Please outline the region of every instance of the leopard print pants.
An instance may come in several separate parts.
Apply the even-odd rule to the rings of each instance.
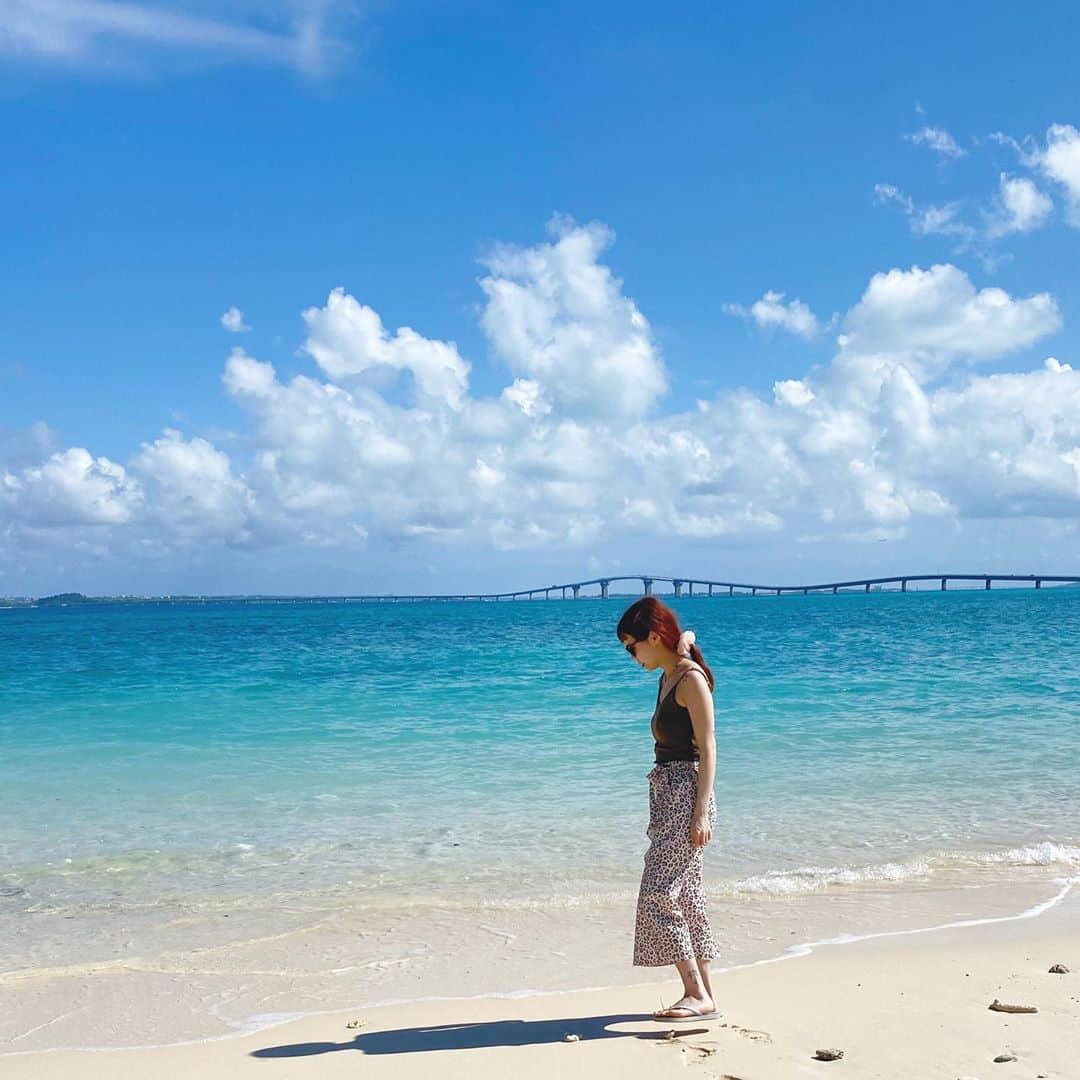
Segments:
[[[661,966],[692,958],[714,960],[717,953],[707,916],[701,876],[704,847],[696,847],[691,843],[690,826],[697,795],[698,761],[676,761],[655,767],[648,773],[650,818],[646,834],[651,842],[644,856],[644,867],[637,903],[633,955],[633,966]],[[716,814],[715,797],[710,793],[708,811],[709,826],[715,827]]]

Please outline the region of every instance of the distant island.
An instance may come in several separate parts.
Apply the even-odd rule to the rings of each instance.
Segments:
[[[255,594],[209,595],[194,594],[138,595],[131,594],[90,596],[77,592],[69,592],[40,597],[0,597],[0,608],[25,607],[61,607],[86,605],[207,603],[216,602],[256,603],[315,602],[339,601],[348,598],[287,595],[261,595]]]

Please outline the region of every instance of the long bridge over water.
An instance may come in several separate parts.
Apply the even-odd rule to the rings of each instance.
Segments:
[[[1040,590],[1045,582],[1060,584],[1080,584],[1080,576],[1038,574],[951,574],[912,574],[805,585],[782,585],[719,581],[698,578],[643,574],[612,575],[579,581],[501,593],[441,594],[383,594],[348,596],[334,599],[365,602],[452,601],[486,601],[551,599],[553,594],[560,594],[557,599],[566,599],[568,590],[572,599],[580,598],[582,589],[599,586],[599,598],[608,599],[611,584],[618,582],[641,582],[643,595],[651,595],[656,582],[671,584],[675,597],[688,596],[716,596],[830,593],[862,589],[868,593],[875,587],[898,585],[901,592],[907,592],[910,583],[936,582],[941,591],[946,591],[948,582],[974,581],[983,583],[984,589],[990,590],[992,581],[1029,583]]]

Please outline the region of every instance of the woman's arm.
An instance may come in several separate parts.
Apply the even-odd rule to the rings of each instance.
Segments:
[[[715,728],[713,699],[704,675],[696,669],[683,678],[676,689],[684,689],[685,707],[689,710],[695,741],[700,755],[697,794],[691,825],[692,841],[696,847],[707,843],[711,836],[708,818],[709,797],[713,790],[716,764]]]

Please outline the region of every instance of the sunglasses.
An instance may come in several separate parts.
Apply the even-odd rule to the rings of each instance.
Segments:
[[[626,650],[630,655],[636,659],[636,646],[641,642],[635,641],[624,646]]]

